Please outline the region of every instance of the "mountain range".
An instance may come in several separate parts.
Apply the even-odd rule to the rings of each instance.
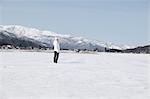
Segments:
[[[125,45],[117,45],[109,42],[109,43],[102,42],[97,40],[92,40],[82,37],[76,37],[69,35],[62,35],[62,34],[49,31],[42,31],[34,28],[24,27],[26,26],[12,25],[0,25],[0,45],[6,44],[10,44],[16,46],[24,46],[29,47],[27,46],[40,47],[46,47],[51,48],[53,47],[52,43],[54,39],[54,37],[58,37],[60,42],[60,45],[62,49],[81,49],[94,50],[96,49],[100,51],[104,51],[106,49],[104,48],[111,49],[118,49],[120,50],[132,48],[132,47]]]
[[[33,28],[17,25],[0,25],[0,46],[7,45],[9,45],[21,47],[25,47],[42,48],[53,48],[53,43],[54,37],[58,37],[60,43],[61,49],[74,50],[86,50],[93,51],[98,50],[96,51],[119,52],[134,52],[138,53],[142,52],[149,53],[150,47],[149,45],[143,46],[133,47],[126,45],[118,45],[113,43],[107,42],[102,42],[97,40],[93,40],[82,37],[77,37],[70,35],[66,35],[49,31],[43,31]]]

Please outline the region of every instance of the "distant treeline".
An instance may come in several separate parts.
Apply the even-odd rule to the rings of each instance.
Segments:
[[[135,48],[122,50],[114,49],[106,49],[106,52],[113,52],[126,53],[143,53],[150,54],[150,45],[146,45],[148,46],[140,46]]]
[[[92,50],[84,49],[60,49],[63,50],[71,50],[76,52],[85,51],[86,53],[86,51],[101,52],[107,52],[122,53],[141,53],[150,54],[150,45],[146,45],[148,46],[143,46],[130,49],[123,50],[115,49],[111,49],[105,48],[105,50],[103,51],[96,49]],[[15,45],[7,44],[0,44],[0,49],[16,49],[31,50],[52,50],[53,48],[52,47],[48,47],[37,45],[33,46],[34,44],[31,42],[27,42],[23,43],[22,41],[22,43],[18,45],[16,43],[16,47]],[[32,46],[29,45],[31,44]]]

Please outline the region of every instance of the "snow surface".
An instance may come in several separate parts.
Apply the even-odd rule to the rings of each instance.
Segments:
[[[128,54],[106,53],[98,53],[92,54],[84,53],[60,53],[60,57],[58,65],[53,63],[53,53],[39,52],[0,52],[0,99],[150,99],[148,96],[148,85],[149,87],[148,78],[148,70],[150,62],[150,55],[142,54]]]

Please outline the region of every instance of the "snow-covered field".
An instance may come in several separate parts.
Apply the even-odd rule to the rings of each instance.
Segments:
[[[53,61],[53,53],[31,52],[0,52],[0,99],[148,99],[148,89],[149,85],[148,80],[148,72],[150,61],[150,55],[142,54],[128,54],[106,53],[89,54],[73,53],[61,53],[60,56],[59,63],[54,65]]]

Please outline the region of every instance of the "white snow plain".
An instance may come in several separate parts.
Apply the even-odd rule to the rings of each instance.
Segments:
[[[91,54],[71,53],[60,53],[59,63],[54,65],[53,60],[53,53],[35,52],[0,52],[0,99],[150,99],[148,96],[149,95],[148,91],[149,87],[148,76],[150,60],[150,55],[142,54],[132,54],[110,53],[96,53]]]

